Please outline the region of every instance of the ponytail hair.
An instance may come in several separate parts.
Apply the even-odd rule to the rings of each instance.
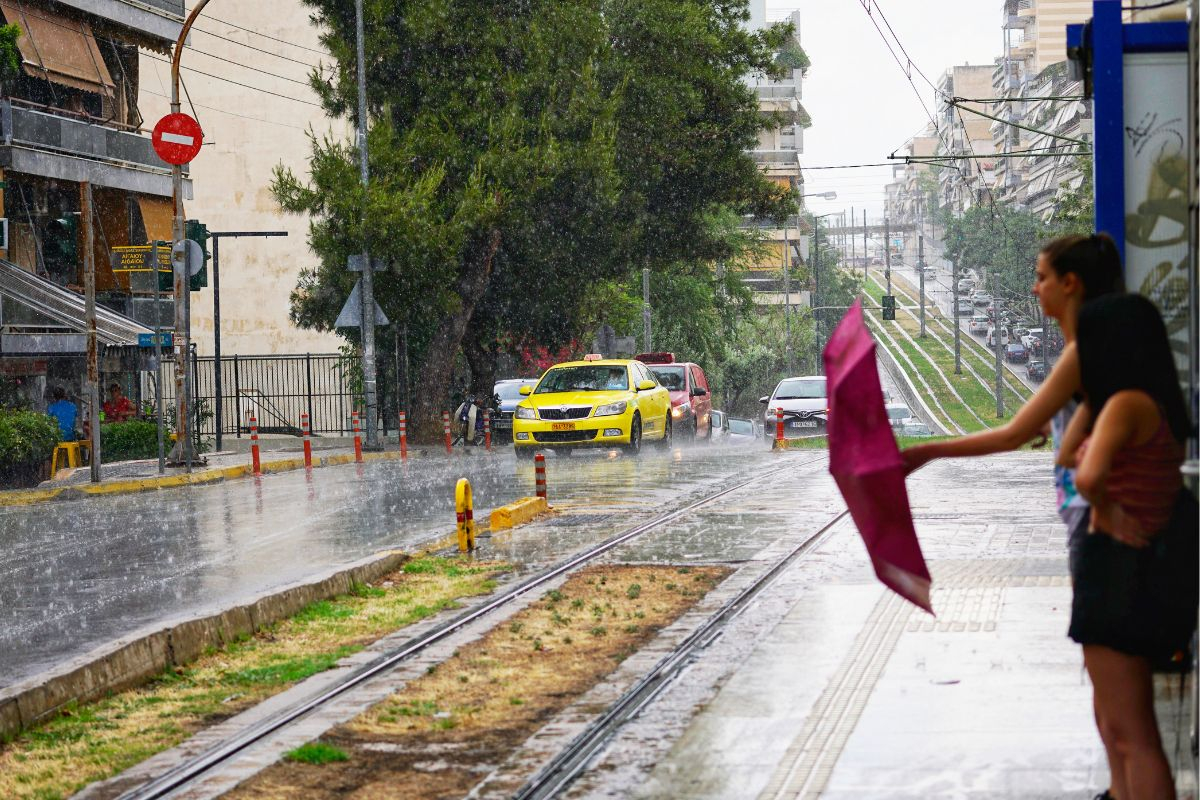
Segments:
[[[1074,273],[1084,286],[1083,302],[1111,294],[1124,293],[1123,272],[1118,249],[1112,237],[1105,233],[1088,235],[1077,234],[1060,237],[1045,244],[1040,251],[1050,265],[1060,277]]]

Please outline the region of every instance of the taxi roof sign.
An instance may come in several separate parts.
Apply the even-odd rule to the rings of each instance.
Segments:
[[[603,354],[595,353],[590,353],[583,356],[583,361],[594,361],[603,360],[604,358]]]
[[[634,356],[635,360],[650,364],[669,364],[675,362],[675,357],[673,352],[653,352],[651,353],[642,353]]]

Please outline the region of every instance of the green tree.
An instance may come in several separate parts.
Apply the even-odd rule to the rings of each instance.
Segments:
[[[17,43],[22,34],[20,27],[14,24],[0,25],[0,91],[7,94],[8,88],[19,75],[22,59]]]
[[[1038,251],[1048,235],[1047,227],[1037,215],[1002,204],[973,206],[960,217],[949,217],[946,222],[944,241],[946,257],[956,263],[960,270],[973,269],[980,275],[984,289],[995,294],[1007,305],[1028,317],[1037,315],[1031,292]]]
[[[310,242],[322,266],[302,276],[292,297],[292,317],[300,325],[328,329],[354,282],[344,259],[361,248],[365,231],[371,250],[391,265],[376,281],[377,298],[393,322],[407,325],[416,373],[415,422],[430,428],[443,406],[460,349],[468,359],[477,391],[490,384],[499,347],[530,341],[553,348],[589,333],[582,325],[616,285],[631,285],[644,266],[658,273],[735,258],[739,243],[710,221],[720,210],[782,217],[792,196],[765,179],[747,155],[761,123],[754,94],[742,79],[752,72],[771,73],[774,54],[791,31],[786,25],[749,33],[745,0],[522,0],[373,0],[365,7],[371,189],[365,195],[357,182],[357,150],[349,143],[313,137],[308,181],[281,165],[273,188],[284,209],[311,214]],[[353,3],[348,0],[307,0],[335,63],[311,80],[330,114],[354,119],[356,88]]]
[[[1061,191],[1049,224],[1055,236],[1071,234],[1089,234],[1094,231],[1095,215],[1093,168],[1093,157],[1084,155],[1076,158],[1074,168],[1083,176],[1080,184],[1072,190],[1066,182],[1060,184]]]

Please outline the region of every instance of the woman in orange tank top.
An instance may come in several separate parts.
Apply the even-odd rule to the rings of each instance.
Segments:
[[[1085,397],[1064,438],[1058,464],[1076,469],[1076,487],[1092,507],[1079,567],[1073,572],[1074,590],[1070,636],[1083,646],[1085,664],[1093,684],[1095,715],[1109,758],[1114,796],[1120,800],[1175,798],[1173,775],[1162,748],[1153,702],[1152,665],[1170,649],[1181,645],[1195,624],[1195,600],[1184,601],[1192,613],[1186,637],[1171,608],[1155,602],[1146,578],[1148,546],[1163,535],[1180,502],[1181,466],[1190,426],[1162,318],[1151,302],[1138,294],[1100,298],[1082,306],[1076,337],[1082,385]]]

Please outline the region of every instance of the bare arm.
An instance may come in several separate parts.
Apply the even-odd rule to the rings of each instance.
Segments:
[[[1080,375],[1075,346],[1073,342],[1067,346],[1045,382],[1008,423],[993,429],[945,441],[915,446],[902,451],[906,473],[935,458],[979,456],[1014,450],[1037,436],[1056,413],[1063,408],[1080,387]]]
[[[1092,421],[1090,408],[1086,403],[1082,403],[1077,408],[1063,437],[1056,463],[1060,466],[1070,468],[1076,467],[1076,452],[1087,436]]]

